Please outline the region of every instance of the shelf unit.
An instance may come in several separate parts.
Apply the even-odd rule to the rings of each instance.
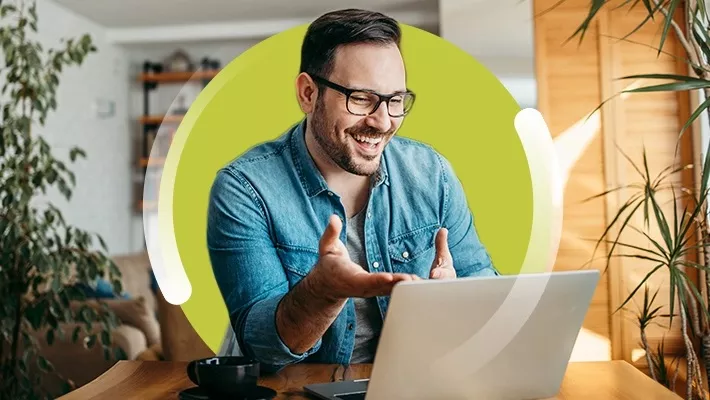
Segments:
[[[219,70],[200,70],[188,72],[154,72],[153,68],[154,64],[146,61],[143,71],[138,77],[138,81],[142,85],[143,95],[143,113],[138,119],[140,135],[136,160],[137,177],[135,183],[135,197],[136,211],[153,210],[157,209],[159,178],[174,133],[183,119],[183,115],[167,115],[151,114],[150,106],[150,94],[161,84],[175,84],[198,83],[203,87],[221,71]],[[150,158],[150,152],[155,146],[154,157]],[[165,129],[170,129],[171,133],[165,133]]]

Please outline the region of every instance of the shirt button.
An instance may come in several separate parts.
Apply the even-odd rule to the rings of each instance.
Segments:
[[[408,258],[409,256],[409,254],[406,250],[405,253],[404,251],[402,255],[403,257],[404,258]]]
[[[350,323],[347,328],[348,330],[352,330],[353,329],[353,325],[354,324]]]
[[[333,192],[329,191],[328,190],[328,195],[331,196],[333,196]]]
[[[379,263],[378,262],[374,262],[373,265],[374,268],[378,268],[379,267]]]
[[[367,215],[368,218],[372,217],[371,216],[371,212],[368,212]]]

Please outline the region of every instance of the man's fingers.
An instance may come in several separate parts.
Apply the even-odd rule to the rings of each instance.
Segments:
[[[415,275],[399,273],[364,273],[358,275],[357,282],[358,288],[363,290],[362,297],[382,296],[389,295],[395,284],[404,281],[422,280],[421,278]]]
[[[450,266],[444,266],[446,267],[432,269],[430,276],[430,278],[435,279],[452,279],[456,278],[456,273],[454,269]]]
[[[320,240],[319,247],[320,256],[326,254],[334,249],[337,243],[342,227],[342,222],[339,217],[335,215],[331,215],[329,222]]]

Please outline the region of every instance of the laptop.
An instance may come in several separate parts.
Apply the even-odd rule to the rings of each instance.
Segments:
[[[394,287],[369,379],[319,383],[304,386],[305,391],[316,398],[326,400],[424,400],[437,399],[458,400],[475,399],[524,400],[543,399],[557,396],[576,341],[599,279],[599,270],[580,270],[516,275],[511,276],[471,277],[449,280],[428,280],[399,283]]]

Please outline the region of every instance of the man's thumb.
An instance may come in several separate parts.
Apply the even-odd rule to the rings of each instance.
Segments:
[[[331,215],[329,222],[321,238],[319,246],[319,251],[321,255],[325,254],[332,250],[336,244],[340,234],[342,227],[342,222],[337,215]]]
[[[449,258],[450,254],[448,247],[448,230],[445,228],[441,228],[437,233],[435,241],[437,259],[442,258]]]

